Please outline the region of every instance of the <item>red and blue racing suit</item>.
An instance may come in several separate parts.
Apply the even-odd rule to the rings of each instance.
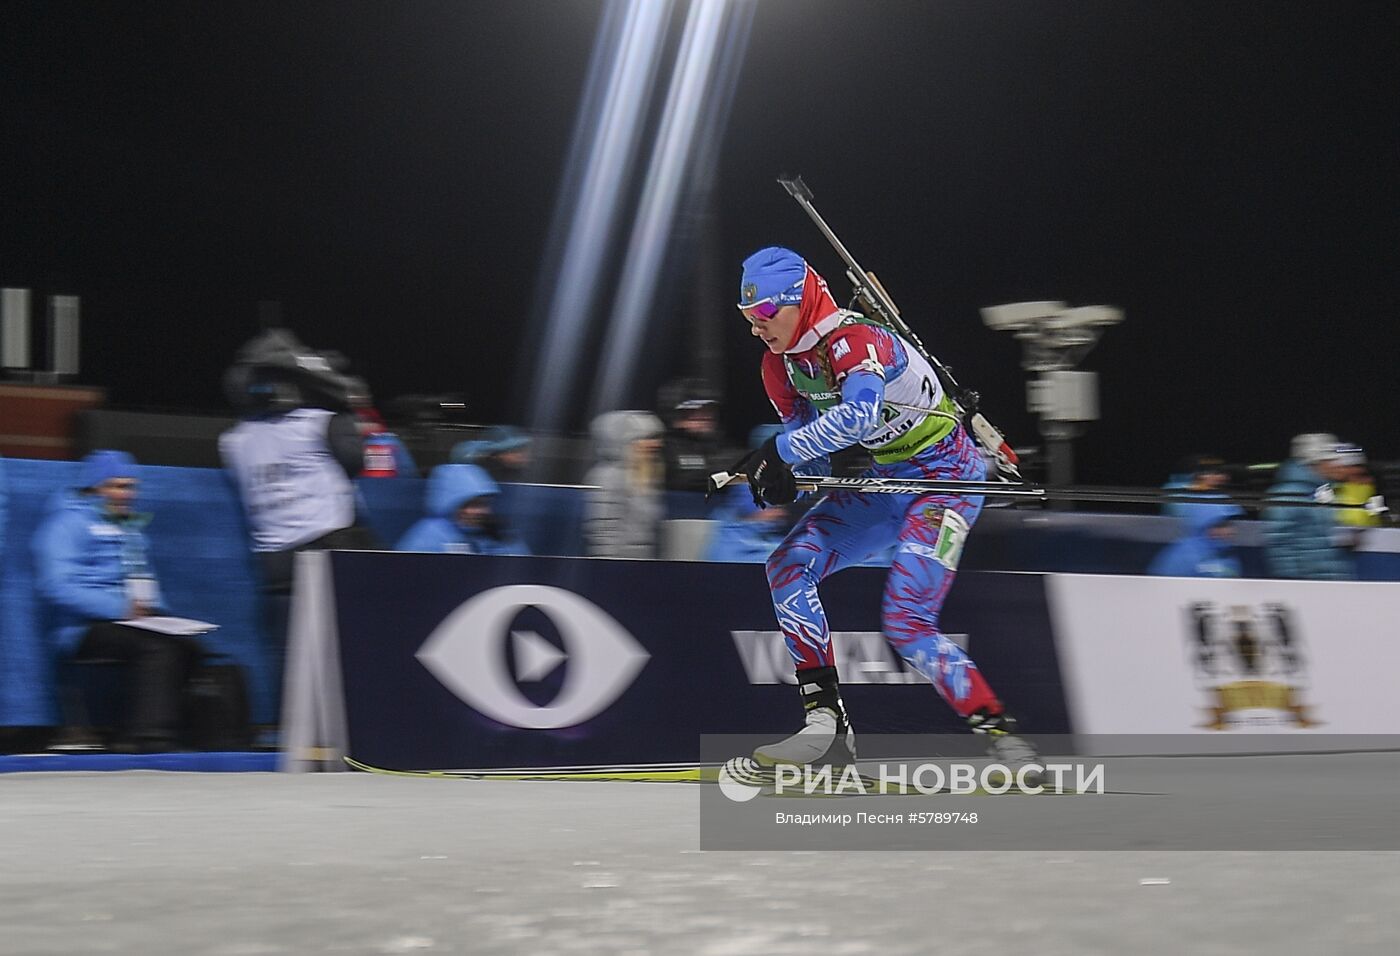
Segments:
[[[803,671],[835,666],[827,618],[818,594],[818,584],[827,576],[896,544],[882,599],[882,627],[888,641],[908,663],[926,677],[961,717],[982,709],[997,714],[1002,708],[970,656],[938,630],[939,613],[954,579],[964,539],[981,511],[983,498],[934,494],[904,495],[836,491],[826,495],[803,516],[766,563],[778,622],[802,683]],[[778,453],[801,475],[829,473],[829,455],[859,442],[876,461],[867,477],[981,480],[987,476],[985,460],[956,417],[956,410],[927,361],[898,334],[855,313],[842,312],[836,327],[805,352],[765,355],[762,370],[765,388],[786,429],[777,442]]]

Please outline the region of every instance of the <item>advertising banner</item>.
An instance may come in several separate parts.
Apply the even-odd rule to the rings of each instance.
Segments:
[[[1229,749],[1229,737],[1248,741],[1248,749],[1294,750],[1325,746],[1339,735],[1400,734],[1400,697],[1395,693],[1396,623],[1400,610],[1400,585],[1387,583],[1279,581],[1056,575],[1049,577],[1048,592],[1072,724],[1076,733],[1111,735],[1193,735],[1199,750]],[[1181,747],[1182,737],[1162,742],[1157,753]],[[1140,738],[1131,752],[1145,752]]]
[[[655,765],[698,761],[701,733],[787,735],[801,726],[802,708],[761,565],[457,555],[335,552],[331,556],[336,646],[343,681],[346,753],[365,764],[401,770]],[[963,574],[953,588],[941,622],[970,651],[993,685],[1027,727],[1046,734],[1069,731],[1041,575]],[[966,729],[925,679],[905,667],[880,636],[879,610],[885,570],[854,567],[822,584],[848,710],[857,733],[957,733]]]

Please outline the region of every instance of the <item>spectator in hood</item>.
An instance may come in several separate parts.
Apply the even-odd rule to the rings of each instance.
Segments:
[[[415,523],[398,542],[396,550],[407,551],[505,555],[527,555],[531,553],[524,541],[510,532],[495,508],[500,489],[483,468],[466,464],[448,464],[434,468],[430,475],[427,491],[427,516]]]
[[[1239,577],[1241,572],[1240,562],[1233,550],[1235,532],[1233,522],[1244,517],[1244,510],[1234,504],[1178,503],[1175,512],[1184,524],[1185,534],[1158,554],[1148,568],[1148,574],[1179,577]]]
[[[1266,556],[1271,572],[1281,578],[1325,580],[1350,580],[1356,577],[1350,556],[1334,539],[1336,517],[1332,508],[1316,507],[1272,507],[1264,509]],[[1335,436],[1324,433],[1306,433],[1294,437],[1289,458],[1279,467],[1268,495],[1318,502],[1319,491],[1329,482],[1345,480],[1347,475],[1341,448]]]
[[[458,443],[452,450],[450,458],[453,463],[471,464],[484,468],[495,481],[505,483],[521,481],[531,459],[531,437],[513,426],[499,425],[484,430],[478,438]]]
[[[592,421],[596,463],[585,478],[585,484],[591,486],[586,497],[583,524],[586,552],[591,556],[634,558],[653,558],[657,556],[659,524],[664,516],[662,481],[664,466],[660,454],[663,425],[655,416],[647,412],[625,410],[605,413]]]
[[[121,623],[162,613],[164,605],[143,529],[150,517],[133,511],[139,482],[133,457],[122,451],[98,450],[84,458],[80,486],[56,497],[32,541],[39,591],[53,626],[52,639],[60,659],[117,659],[128,663],[130,677],[125,734],[117,749],[146,753],[173,750],[181,731],[181,704],[184,685],[203,653],[195,639],[167,635]]]

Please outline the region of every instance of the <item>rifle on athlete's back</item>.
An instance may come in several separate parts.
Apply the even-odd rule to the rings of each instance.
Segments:
[[[1000,474],[1009,480],[1020,480],[1019,458],[1002,434],[978,410],[980,395],[976,391],[963,388],[946,368],[923,344],[903,320],[893,301],[873,274],[863,270],[812,205],[813,194],[800,177],[780,176],[778,180],[811,218],[845,263],[847,276],[855,288],[856,299],[862,313],[885,324],[910,342],[934,370],[945,392],[954,403],[964,424],[982,446],[993,453]]]

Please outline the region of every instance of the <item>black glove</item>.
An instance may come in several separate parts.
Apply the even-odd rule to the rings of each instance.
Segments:
[[[772,436],[761,446],[745,458],[743,462],[754,502],[762,509],[768,504],[785,505],[794,502],[797,496],[797,485],[791,466],[780,457],[776,446],[777,436]]]

